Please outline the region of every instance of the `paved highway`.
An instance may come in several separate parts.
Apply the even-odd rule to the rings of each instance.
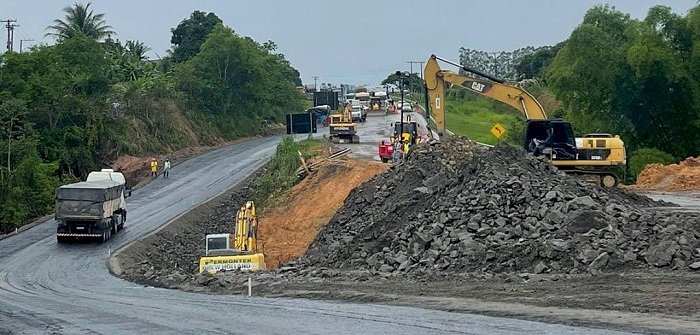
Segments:
[[[378,146],[382,140],[389,141],[390,136],[392,136],[394,123],[400,120],[400,113],[393,114],[389,113],[382,116],[368,116],[366,122],[357,122],[358,132],[360,139],[360,144],[339,144],[338,146],[350,148],[352,152],[349,156],[359,159],[380,161],[378,154]],[[420,134],[427,133],[426,122],[423,116],[415,112],[404,112],[404,118],[408,117],[417,122],[420,128]],[[328,132],[328,127],[320,127],[319,131]]]
[[[159,179],[134,192],[129,204],[129,218],[126,228],[106,244],[58,245],[55,240],[55,222],[51,220],[19,234],[0,241],[0,334],[313,334],[624,334],[628,333],[491,317],[437,311],[414,308],[288,299],[271,299],[199,294],[141,286],[110,276],[106,264],[109,253],[150,232],[196,205],[226,190],[262,165],[272,154],[279,137],[254,140],[220,149],[189,160],[175,167],[169,180]]]

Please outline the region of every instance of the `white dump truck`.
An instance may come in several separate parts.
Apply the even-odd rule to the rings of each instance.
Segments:
[[[122,174],[109,169],[90,173],[86,181],[65,185],[58,188],[56,192],[56,201],[55,218],[57,222],[57,242],[62,243],[82,239],[90,239],[102,241],[109,240],[113,234],[122,229],[126,221],[127,211],[125,198],[129,197],[131,192],[126,187],[125,179]]]

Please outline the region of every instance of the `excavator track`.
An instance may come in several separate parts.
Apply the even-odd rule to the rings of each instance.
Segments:
[[[605,171],[599,171],[579,169],[570,169],[566,170],[561,170],[568,174],[579,176],[587,181],[595,184],[600,186],[604,188],[611,188],[616,187],[619,183],[619,179],[614,173]]]

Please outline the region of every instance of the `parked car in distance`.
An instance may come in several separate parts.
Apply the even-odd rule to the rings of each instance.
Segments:
[[[367,109],[365,106],[359,105],[354,105],[356,106],[352,106],[352,110],[351,112],[352,116],[352,120],[353,122],[357,121],[361,122],[365,122],[367,115]]]

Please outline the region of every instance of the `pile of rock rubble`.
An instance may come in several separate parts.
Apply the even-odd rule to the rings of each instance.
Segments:
[[[331,221],[320,233],[305,255],[294,263],[299,268],[324,268],[377,271],[382,273],[424,275],[469,272],[505,273],[518,272],[541,273],[593,273],[651,267],[678,269],[700,269],[700,215],[650,208],[663,205],[644,197],[616,189],[603,189],[565,174],[549,164],[546,160],[528,155],[521,149],[507,146],[483,149],[464,139],[452,138],[435,145],[419,147],[409,159],[353,191]]]

